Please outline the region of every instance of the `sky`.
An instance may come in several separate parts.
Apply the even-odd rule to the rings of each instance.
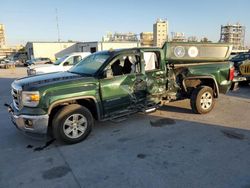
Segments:
[[[159,0],[155,1],[151,0],[138,1],[134,0],[117,1],[113,0],[108,0],[100,1],[94,0],[90,1],[84,0],[13,0],[1,0],[0,23],[5,24],[5,32],[7,45],[25,44],[29,41],[57,41],[58,37],[56,17],[56,8],[58,12],[58,18],[60,37],[62,41],[66,41],[70,40],[77,41],[100,41],[103,35],[109,32],[133,32],[138,34],[144,31],[153,31],[153,23],[159,18],[167,19],[169,23],[169,35],[172,32],[182,32],[187,36],[206,37],[214,42],[218,41],[220,37],[220,26],[230,23],[234,24],[238,22],[246,27],[245,45],[250,46],[250,0],[211,0],[207,1],[197,0],[180,0],[176,1],[172,0]]]

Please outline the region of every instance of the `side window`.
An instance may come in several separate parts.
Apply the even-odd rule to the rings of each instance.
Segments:
[[[250,58],[250,54],[246,54],[245,57],[247,59],[249,59]]]
[[[81,61],[82,57],[80,56],[74,56],[74,62],[73,63],[74,65]]]
[[[122,61],[121,57],[117,57],[119,58],[115,58],[111,64],[112,75],[115,76],[123,75],[123,66],[122,68],[121,61]]]
[[[74,61],[74,56],[71,57],[68,58],[68,60],[67,58],[63,65],[64,66],[66,66],[73,65]]]
[[[139,73],[141,72],[140,63],[140,56],[136,55],[122,55],[115,57],[111,62],[108,69],[110,69],[111,73],[112,76],[116,76],[130,74]],[[109,74],[110,76],[110,73]]]
[[[145,71],[149,71],[159,69],[160,67],[160,57],[159,59],[160,55],[159,57],[160,54],[158,54],[155,52],[145,52],[143,53],[145,64]]]

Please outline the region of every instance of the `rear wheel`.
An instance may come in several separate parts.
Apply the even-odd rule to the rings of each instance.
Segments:
[[[56,115],[55,115],[52,123],[53,129],[53,133],[56,139],[70,144],[77,143],[83,140],[88,136],[91,131],[93,124],[93,118],[91,112],[86,108],[80,105],[76,104],[71,104],[73,105],[66,106],[59,110]]]
[[[192,109],[192,110],[194,113],[203,114],[210,112],[213,108],[215,104],[215,100],[213,96],[213,90],[211,87],[205,86],[201,86],[197,88],[192,92],[190,102]]]

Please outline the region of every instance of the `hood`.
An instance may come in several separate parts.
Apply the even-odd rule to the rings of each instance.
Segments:
[[[37,69],[46,67],[50,68],[51,67],[57,66],[58,65],[50,64],[40,64],[38,65],[32,65],[28,67],[31,69]]]
[[[76,79],[84,77],[84,76],[68,72],[60,72],[56,73],[52,73],[40,75],[31,76],[18,79],[13,82],[13,85],[16,85],[23,88],[24,89],[27,87],[39,87],[43,85],[52,84],[58,82],[76,80]]]

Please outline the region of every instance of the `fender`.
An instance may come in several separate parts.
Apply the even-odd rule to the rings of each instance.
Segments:
[[[83,96],[79,97],[74,97],[60,100],[54,101],[56,102],[51,103],[48,109],[48,116],[51,113],[52,109],[58,105],[59,104],[67,102],[74,100],[86,99],[90,99],[94,100],[97,112],[98,120],[102,119],[101,118],[100,112],[101,112],[100,108],[98,104],[98,102],[96,98],[92,96]]]
[[[187,92],[187,89],[185,83],[186,80],[198,79],[202,80],[203,79],[208,79],[212,80],[215,85],[215,97],[218,98],[219,96],[219,89],[218,84],[214,77],[212,76],[208,76],[208,75],[206,76],[196,76],[184,78],[182,82],[185,92]]]

